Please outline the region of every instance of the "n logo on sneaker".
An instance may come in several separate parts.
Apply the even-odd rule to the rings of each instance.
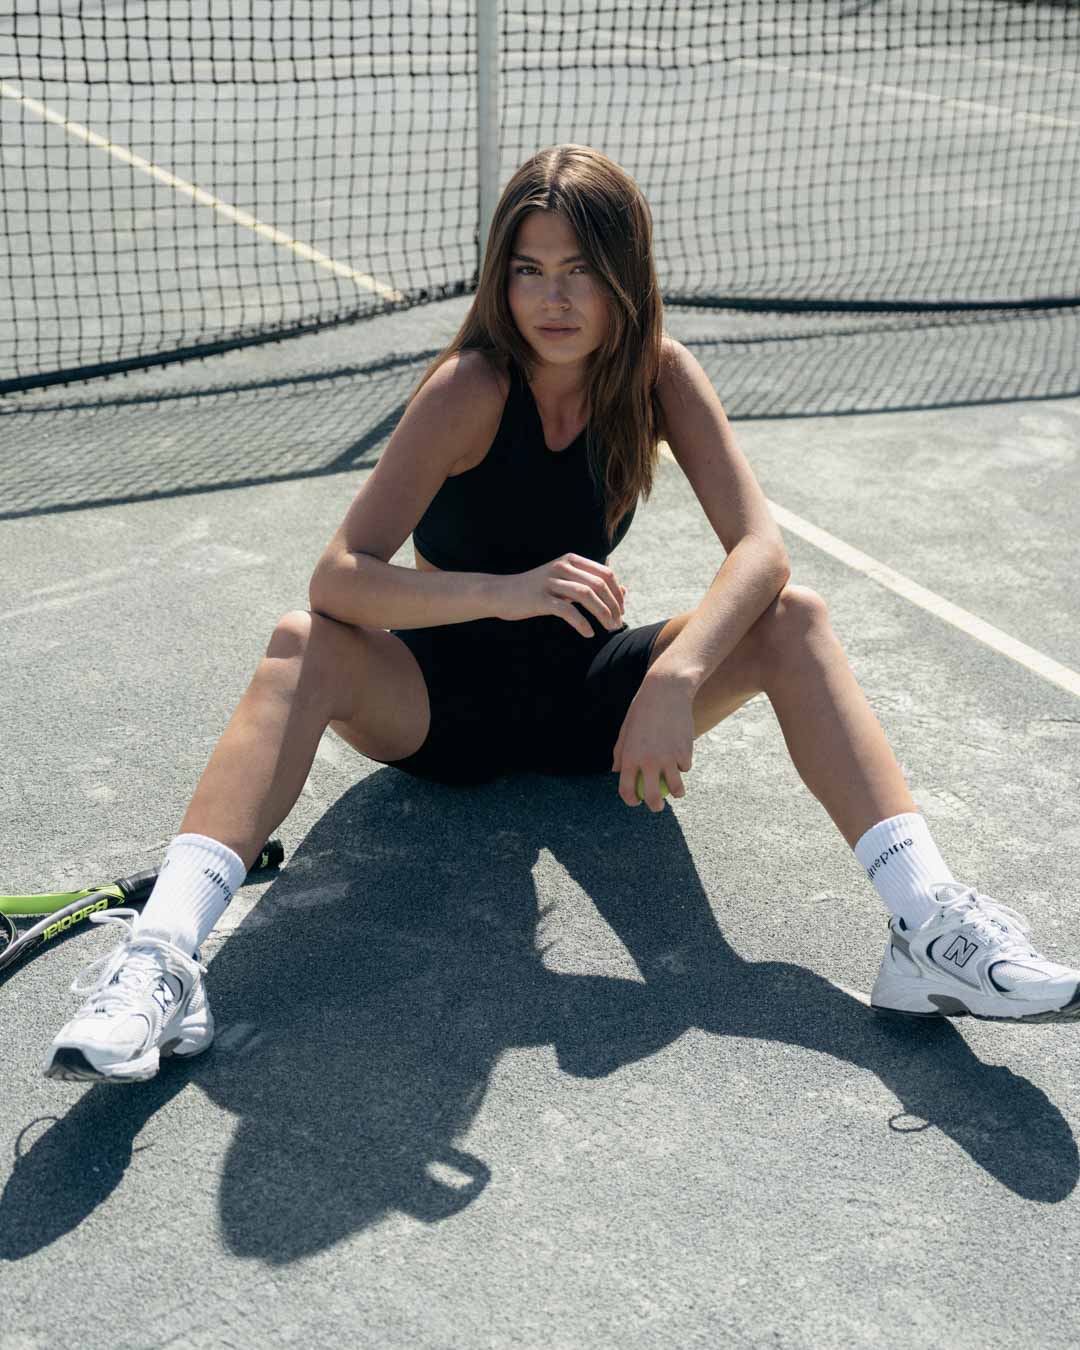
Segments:
[[[980,944],[976,942],[970,942],[958,933],[942,954],[941,962],[950,961],[958,967],[964,968],[969,960],[980,948]]]
[[[167,1014],[172,1006],[177,1002],[179,996],[165,977],[161,977],[158,981],[151,993],[152,1000],[159,1006],[163,1014]]]

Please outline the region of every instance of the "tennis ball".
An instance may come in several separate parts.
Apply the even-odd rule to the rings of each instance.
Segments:
[[[639,801],[643,801],[645,789],[643,771],[639,769],[636,781],[636,793]],[[669,787],[663,774],[661,773],[659,781],[661,798],[666,798],[669,794]]]

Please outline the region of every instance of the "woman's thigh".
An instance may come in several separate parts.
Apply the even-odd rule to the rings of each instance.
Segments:
[[[428,690],[420,666],[406,645],[386,630],[356,628],[319,616],[313,616],[313,625],[318,626],[325,650],[323,658],[335,663],[340,671],[353,671],[348,702],[353,710],[348,718],[330,720],[329,728],[350,746],[371,759],[385,761],[413,753],[427,738],[431,717]],[[327,625],[334,630],[333,636],[327,635]]]
[[[327,725],[357,750],[372,757],[405,755],[426,737],[429,718],[427,690],[419,666],[404,644],[385,631],[341,622],[318,612],[295,610],[287,612],[274,628],[260,672],[287,668],[296,673],[285,678],[295,680],[295,695],[303,700],[316,700],[328,719]]]
[[[764,644],[767,634],[767,625],[777,606],[775,600],[766,612],[750,629],[733,651],[699,687],[693,698],[694,737],[702,735],[743,706],[763,689]],[[687,611],[672,618],[664,624],[653,645],[649,663],[650,668],[677,638],[695,611]]]
[[[688,611],[673,617],[611,635],[602,645],[590,664],[579,689],[573,690],[571,702],[547,734],[542,758],[550,762],[552,772],[610,772],[614,747],[630,705],[648,671],[683,630],[695,611]],[[731,654],[699,688],[693,699],[694,737],[702,735],[761,691],[765,623],[775,604],[750,630]]]

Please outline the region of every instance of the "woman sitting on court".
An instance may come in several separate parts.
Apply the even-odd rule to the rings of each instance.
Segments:
[[[1080,972],[1049,961],[1029,946],[1024,918],[955,878],[943,861],[815,591],[792,584],[784,542],[707,376],[687,348],[666,336],[653,257],[651,211],[634,181],[607,157],[585,146],[563,145],[540,152],[513,174],[494,215],[477,295],[459,333],[430,367],[311,576],[310,610],[285,614],[204,771],[149,901],[102,963],[94,991],[54,1040],[44,1066],[49,1076],[133,1081],[154,1076],[162,1053],[195,1054],[210,1045],[214,1030],[197,955],[260,850],[296,802],[327,727],[369,759],[439,782],[467,785],[522,768],[551,773],[614,773],[623,803],[663,810],[662,784],[681,799],[696,739],[762,691],[770,700],[796,768],[855,854],[890,913],[888,942],[871,1001],[879,1009],[926,1017],[961,1015],[1047,1022],[1080,1016]],[[631,527],[638,499],[652,490],[661,438],[670,445],[727,557],[697,609],[637,628],[624,623],[624,591],[607,559]],[[416,569],[388,562],[412,532]]]

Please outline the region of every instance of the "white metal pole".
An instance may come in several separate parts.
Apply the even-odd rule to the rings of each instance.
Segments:
[[[489,230],[498,198],[499,151],[499,56],[498,45],[499,9],[498,0],[476,0],[478,43],[478,158],[479,180],[479,267],[482,268]]]

